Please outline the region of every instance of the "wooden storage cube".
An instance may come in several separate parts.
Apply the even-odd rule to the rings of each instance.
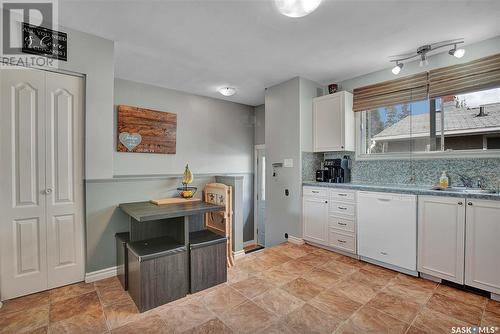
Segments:
[[[170,238],[160,238],[137,242],[128,243],[129,269],[129,293],[141,313],[156,307],[183,297],[188,293],[188,256],[186,247]]]
[[[116,243],[116,254],[117,272],[117,276],[120,282],[124,289],[124,290],[128,290],[128,257],[127,244],[130,240],[128,231],[121,233],[115,233]]]
[[[190,269],[191,277],[190,292],[194,293],[211,287],[223,283],[227,281],[227,259],[226,246],[227,238],[216,234],[208,230],[203,230],[190,233]]]

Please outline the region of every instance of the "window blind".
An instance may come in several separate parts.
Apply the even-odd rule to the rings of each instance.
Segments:
[[[465,63],[432,70],[429,71],[429,97],[431,98],[448,95],[464,93],[470,91],[491,88],[500,84],[500,54],[494,55]]]
[[[414,75],[398,79],[387,81],[381,83],[354,89],[353,94],[353,111],[357,112],[376,108],[404,103],[408,103],[412,101],[427,99],[428,85],[428,73],[425,72]]]

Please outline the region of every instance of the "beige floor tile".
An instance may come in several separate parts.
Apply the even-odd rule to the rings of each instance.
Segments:
[[[394,278],[398,273],[395,271],[376,265],[369,263],[367,263],[361,268],[367,271],[369,271],[388,280],[390,280]]]
[[[409,301],[409,300],[389,293],[381,292],[369,301],[366,305],[388,314],[395,318],[410,324],[420,310],[421,305],[415,302]]]
[[[114,329],[122,326],[130,322],[138,320],[143,317],[132,300],[127,301],[123,301],[103,307],[103,309],[106,319],[107,324],[109,329]]]
[[[486,305],[486,310],[500,315],[500,302],[489,299]]]
[[[385,277],[364,269],[360,269],[360,270],[354,273],[349,276],[349,279],[352,280],[365,284],[370,285],[378,289],[380,289],[387,285],[387,284],[391,281]]]
[[[229,268],[227,272],[227,281],[230,285],[230,283],[235,283],[246,279],[250,276],[248,272],[241,270],[240,270],[235,267],[231,267],[233,268]]]
[[[50,305],[50,309],[49,316],[50,322],[55,322],[67,319],[77,315],[88,314],[97,315],[102,314],[102,307],[96,292],[94,291],[89,293],[70,298],[55,302]]]
[[[201,298],[192,298],[183,303],[165,309],[158,313],[166,324],[168,328],[175,328],[179,332],[185,331],[202,324],[215,317],[213,313],[205,306]]]
[[[377,294],[380,290],[379,288],[373,285],[368,284],[365,282],[361,282],[352,280],[348,276],[338,283],[333,286],[331,290],[337,293],[342,294],[355,301],[362,304],[366,303]]]
[[[282,321],[280,320],[273,323],[267,327],[257,333],[261,334],[291,334],[296,333]]]
[[[407,324],[373,308],[365,306],[356,312],[345,322],[345,328],[341,329],[340,333],[370,333],[404,334],[408,327]]]
[[[469,304],[464,303],[452,298],[442,295],[438,294],[434,294],[426,305],[430,309],[444,314],[458,320],[475,325],[480,325],[483,310],[482,308]]]
[[[484,326],[492,326],[500,328],[500,314],[487,310],[485,310],[482,317],[481,325]]]
[[[27,310],[2,314],[0,317],[0,333],[3,334],[15,334],[37,329],[44,326],[48,325],[49,321],[49,304],[40,306],[27,309]]]
[[[236,333],[240,334],[249,333],[254,333],[265,328],[278,319],[269,312],[266,311],[254,303],[250,301],[232,308],[218,317]]]
[[[440,284],[435,291],[435,293],[447,296],[456,300],[479,307],[484,308],[489,299],[482,296],[454,288],[446,285]]]
[[[326,289],[333,287],[333,285],[340,281],[342,276],[327,271],[319,268],[316,268],[300,276]]]
[[[280,250],[282,254],[294,259],[296,259],[306,255],[310,252],[309,251],[305,249],[294,246],[288,246],[290,247],[286,247]]]
[[[183,334],[230,334],[234,332],[218,318],[217,317],[206,322],[187,331],[183,332]]]
[[[341,255],[335,260],[337,261],[346,264],[350,265],[359,269],[360,268],[364,267],[366,264],[367,263],[348,256]]]
[[[384,291],[407,299],[421,304],[425,304],[429,300],[433,293],[433,289],[422,288],[407,282],[403,282],[394,278],[383,290]]]
[[[272,284],[260,278],[255,278],[251,277],[247,279],[236,283],[231,284],[230,286],[235,289],[246,297],[251,299],[256,296],[261,294],[274,287]]]
[[[127,301],[131,299],[131,298],[127,291],[124,290],[120,282],[117,279],[108,281],[106,284],[96,284],[96,289],[102,304],[105,306],[123,301]]]
[[[307,280],[303,278],[299,277],[283,286],[282,289],[294,296],[305,301],[307,301],[313,298],[319,294],[324,288]]]
[[[165,324],[158,315],[151,315],[135,321],[113,330],[112,331],[113,334],[167,334],[174,333],[173,329],[166,326]]]
[[[434,291],[437,288],[438,284],[432,281],[425,279],[408,275],[400,273],[395,277],[394,281],[399,283],[417,287],[426,290],[430,291]]]
[[[314,267],[317,267],[325,264],[330,261],[331,261],[331,257],[328,256],[320,253],[310,253],[306,255],[297,259],[298,261],[303,262]]]
[[[333,332],[341,322],[341,320],[329,314],[324,312],[309,304],[307,304],[287,315],[284,319],[286,325],[296,332],[305,334],[310,333],[329,334]]]
[[[443,314],[432,310],[425,307],[417,316],[413,322],[412,327],[414,327],[429,334],[450,334],[452,330],[452,327],[466,327],[471,325],[455,319],[454,319]]]
[[[50,302],[53,303],[66,299],[82,295],[91,292],[95,290],[94,284],[90,283],[80,282],[80,283],[69,285],[51,290],[50,291]]]
[[[300,307],[304,304],[304,301],[298,298],[279,288],[277,288],[268,291],[265,293],[254,298],[253,302],[264,309],[280,317],[285,315]]]
[[[206,307],[216,314],[219,314],[231,308],[244,302],[248,301],[248,299],[240,293],[234,289],[229,286],[226,286],[215,290],[203,296],[202,299]]]
[[[33,330],[27,330],[29,331],[22,333],[25,334],[48,334],[49,332],[48,326],[44,326]]]
[[[308,303],[313,306],[342,320],[349,318],[354,312],[362,306],[362,304],[354,301],[347,297],[339,293],[332,291],[324,291],[309,301]]]
[[[53,323],[49,325],[51,334],[77,334],[98,333],[102,333],[108,330],[105,319],[103,313],[99,314],[87,314],[77,315],[67,319]]]
[[[306,263],[302,262],[297,259],[290,261],[283,264],[275,268],[287,271],[294,274],[301,275],[306,273],[312,270],[314,267]]]
[[[336,259],[342,256],[342,255],[339,254],[332,251],[321,248],[316,248],[313,253],[318,254],[320,254],[326,256],[332,260]]]
[[[48,305],[49,301],[49,291],[45,291],[43,292],[37,293],[9,300],[3,302],[3,306],[0,309],[0,317],[8,313],[10,313],[30,309],[28,308],[39,307],[44,305]]]
[[[349,264],[343,263],[336,260],[332,260],[323,265],[318,268],[320,268],[338,275],[343,276],[349,275],[353,273],[359,269]]]
[[[419,329],[413,326],[411,326],[407,331],[405,334],[428,334],[430,333],[424,330]]]

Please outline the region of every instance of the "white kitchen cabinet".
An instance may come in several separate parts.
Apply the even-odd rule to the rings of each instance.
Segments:
[[[458,283],[463,285],[464,277],[464,244],[465,222],[465,198],[440,197],[436,196],[419,196],[418,223],[418,270],[423,273],[436,277]]]
[[[500,201],[472,200],[467,200],[466,216],[465,279],[465,284],[471,286],[489,291],[500,295]]]
[[[396,267],[405,269],[410,272],[415,273],[416,269],[417,200],[415,195],[368,192],[358,192],[358,213],[357,217],[358,239],[358,254],[363,257],[391,265]]]
[[[323,198],[320,196],[304,195],[303,200],[303,237],[305,240],[324,245],[328,245],[328,235],[327,231],[328,225],[328,202],[327,198]],[[308,191],[311,192],[310,188],[309,190],[304,190],[304,194]]]
[[[313,148],[314,152],[336,151],[355,151],[355,130],[354,113],[352,110],[352,105],[353,97],[351,93],[344,91],[319,97],[313,99]]]

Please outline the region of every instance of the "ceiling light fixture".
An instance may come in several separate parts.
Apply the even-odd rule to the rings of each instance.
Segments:
[[[220,94],[224,95],[225,96],[229,96],[227,97],[234,95],[236,93],[236,89],[232,87],[223,87],[218,90]]]
[[[396,62],[396,66],[392,69],[392,73],[395,75],[398,75],[403,67],[404,66],[403,63]]]
[[[461,48],[457,49],[457,45],[455,43],[453,50],[452,48],[449,52],[449,54],[457,58],[461,58],[463,57],[465,53],[465,49]]]
[[[302,17],[307,15],[311,13],[318,8],[322,0],[274,0],[275,5],[281,14],[289,17],[296,18]]]
[[[416,52],[401,55],[397,55],[389,57],[391,62],[395,62],[397,66],[392,69],[392,74],[398,75],[403,66],[403,61],[409,60],[418,57],[420,57],[419,67],[423,67],[428,65],[428,54],[436,50],[437,49],[449,46],[454,46],[448,53],[456,58],[460,58],[464,56],[465,50],[461,48],[457,49],[457,44],[463,44],[464,42],[463,38],[459,38],[461,39],[449,40],[440,42],[421,46],[417,48]]]

